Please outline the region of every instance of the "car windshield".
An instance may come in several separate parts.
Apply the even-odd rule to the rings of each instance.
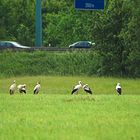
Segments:
[[[16,42],[12,42],[12,44],[18,47],[22,46],[20,44]]]
[[[77,43],[74,43],[71,45],[75,45],[79,43],[80,42],[75,42]]]

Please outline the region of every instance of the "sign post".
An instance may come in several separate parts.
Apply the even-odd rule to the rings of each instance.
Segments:
[[[93,10],[104,9],[104,0],[75,0],[75,8],[81,10]]]
[[[41,47],[42,45],[42,20],[41,5],[41,0],[36,0],[36,14],[35,18],[36,22],[35,23],[35,47]]]

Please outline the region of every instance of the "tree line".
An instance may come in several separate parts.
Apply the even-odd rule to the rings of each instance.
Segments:
[[[140,21],[140,4],[139,0],[105,0],[105,10],[95,10],[91,11],[77,10],[74,7],[74,0],[42,0],[42,10],[43,42],[43,46],[48,46],[49,43],[53,47],[68,47],[68,45],[74,42],[81,40],[89,40],[96,43],[95,51],[98,56],[98,68],[97,70],[100,75],[112,75],[125,76],[140,77]],[[35,38],[35,0],[0,0],[0,40],[11,40],[16,41],[24,45],[34,46]]]

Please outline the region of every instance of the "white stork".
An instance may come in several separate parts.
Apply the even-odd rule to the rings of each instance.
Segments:
[[[83,85],[83,90],[87,93],[92,94],[92,92],[90,88],[89,89],[88,84],[84,84],[86,85]]]
[[[116,90],[119,96],[120,94],[121,96],[122,90],[120,83],[117,83],[116,88]]]
[[[20,93],[25,93],[26,95],[26,84],[22,84],[24,85],[18,85],[17,87]]]
[[[36,86],[34,88],[34,94],[38,94],[40,90],[41,84],[40,86],[40,82],[37,82]]]
[[[16,81],[14,80],[12,85],[10,86],[9,91],[10,95],[14,94],[14,93],[16,89]]]
[[[81,81],[77,82],[80,83],[74,87],[71,93],[71,94],[75,93],[79,92],[78,91],[82,86],[82,82]]]

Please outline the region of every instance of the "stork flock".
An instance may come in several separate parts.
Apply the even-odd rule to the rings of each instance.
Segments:
[[[9,89],[10,96],[11,95],[13,95],[15,93],[16,89],[16,82],[15,79]],[[17,86],[17,88],[20,94],[21,93],[25,93],[26,95],[26,84],[21,84]],[[40,86],[40,82],[37,82],[37,83],[34,88],[33,90],[33,94],[38,94],[40,90],[41,84]]]
[[[77,85],[73,87],[72,92],[71,90],[71,95],[76,94],[77,94],[81,87],[87,94],[92,94],[93,93],[89,86],[87,85],[89,84],[83,84],[80,80]],[[10,96],[11,95],[13,95],[15,93],[16,89],[17,88],[20,94],[21,93],[25,93],[26,95],[26,84],[21,84],[16,87],[16,82],[15,79],[9,89]],[[38,83],[34,86],[33,90],[33,94],[35,95],[39,93],[41,87],[40,82],[36,82]],[[122,89],[120,83],[117,83],[116,87],[116,91],[118,95],[121,95],[122,91]]]
[[[78,93],[79,89],[82,88],[83,88],[84,91],[89,94],[92,94],[92,91],[88,85],[89,84],[82,84],[82,83],[80,80],[78,83],[73,89],[71,93],[71,94],[75,94]],[[120,83],[117,83],[116,87],[116,91],[118,95],[121,95],[122,91],[122,89]]]
[[[71,93],[72,94],[78,93],[79,89],[82,88],[83,88],[84,91],[89,94],[92,94],[92,92],[88,85],[89,84],[82,84],[81,80],[80,82],[79,80],[78,85],[76,85],[73,89]]]

